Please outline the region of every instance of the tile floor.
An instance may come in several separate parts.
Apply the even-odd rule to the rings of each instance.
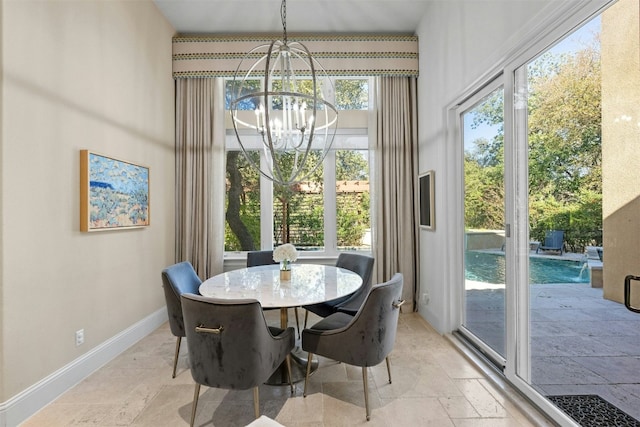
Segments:
[[[319,370],[313,374],[307,399],[302,396],[304,382],[296,383],[294,395],[290,396],[289,387],[260,386],[260,412],[288,427],[351,426],[475,426],[529,426],[550,425],[541,414],[527,405],[517,406],[455,348],[448,339],[438,334],[417,313],[403,313],[400,318],[395,348],[390,356],[393,384],[388,383],[385,364],[369,369],[370,402],[372,409],[371,421],[366,422],[362,386],[361,369],[321,358]],[[189,424],[194,385],[187,364],[186,346],[183,342],[177,377],[170,378],[175,341],[166,323],[23,423],[22,427],[91,426],[181,426]],[[252,391],[229,391],[202,387],[196,422],[197,426],[244,426],[253,421]],[[278,324],[278,312],[265,312],[269,323]]]
[[[531,297],[531,347],[532,385],[543,395],[569,395],[592,394],[598,395],[633,417],[640,420],[640,314],[627,310],[624,305],[603,298],[603,288],[593,288],[587,283],[530,285]],[[473,326],[475,332],[484,337],[496,348],[504,348],[504,334],[504,295],[502,289],[474,290],[467,296],[472,315],[468,320]]]

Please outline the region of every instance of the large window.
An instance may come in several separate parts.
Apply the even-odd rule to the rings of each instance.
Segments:
[[[331,256],[343,250],[370,250],[369,142],[367,117],[370,106],[369,78],[341,78],[332,81],[335,92],[325,91],[325,98],[340,110],[339,125],[332,148],[319,167],[303,182],[287,187],[274,184],[251,167],[240,148],[232,129],[227,128],[227,177],[225,247],[227,253],[271,248],[286,242],[292,243],[300,250]],[[243,135],[248,144],[255,162],[265,162],[257,135]],[[230,79],[227,83],[227,109],[233,83]],[[248,110],[257,108],[250,99],[242,108]],[[256,80],[256,88],[261,81]]]

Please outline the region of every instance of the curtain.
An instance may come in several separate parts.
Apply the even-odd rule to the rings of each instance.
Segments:
[[[373,177],[375,193],[373,217],[373,243],[375,259],[374,284],[389,280],[394,273],[399,272],[404,275],[403,299],[412,303],[415,311],[415,298],[418,279],[418,227],[416,221],[418,217],[418,196],[417,185],[418,165],[417,116],[417,83],[415,77],[378,77],[376,88],[377,105]]]
[[[224,143],[225,132],[224,127],[224,106],[223,102],[224,90],[222,79],[205,78],[201,79],[176,79],[176,144],[175,148],[176,168],[176,261],[190,261],[200,278],[204,280],[223,271],[224,231],[225,162]]]

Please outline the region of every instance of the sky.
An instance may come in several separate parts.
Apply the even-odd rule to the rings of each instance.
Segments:
[[[601,25],[601,17],[599,15],[576,30],[550,49],[553,54],[560,54],[579,50],[590,42],[593,38],[594,34],[599,34]],[[473,148],[473,142],[479,138],[485,138],[490,140],[496,134],[497,130],[496,126],[483,125],[475,129],[471,128],[472,117],[466,115],[464,126],[464,140],[465,151]]]

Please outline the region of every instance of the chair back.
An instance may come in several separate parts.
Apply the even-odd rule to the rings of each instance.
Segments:
[[[180,296],[185,293],[199,294],[199,287],[202,282],[193,268],[190,262],[184,261],[165,268],[162,272],[162,279],[170,327],[172,334],[177,337],[185,337],[185,332],[182,311]]]
[[[359,275],[362,279],[362,285],[349,297],[342,300],[338,307],[343,307],[356,311],[359,309],[370,290],[372,285],[372,274],[374,262],[374,258],[366,255],[349,253],[341,253],[336,262],[336,267],[347,269]]]
[[[403,277],[401,273],[396,273],[389,281],[372,287],[360,309],[347,327],[356,333],[357,337],[353,341],[359,343],[350,349],[351,361],[343,360],[343,362],[357,366],[374,366],[382,362],[392,350],[395,342],[401,301],[403,282]]]
[[[181,296],[192,377],[197,383],[211,387],[243,390],[255,387],[265,382],[285,358],[294,345],[293,327],[286,336],[286,342],[275,345],[273,337],[263,315],[260,303],[255,300],[226,300],[210,298],[189,294],[185,294]]]
[[[247,253],[247,267],[259,266],[264,265],[279,264],[273,260],[273,250],[266,250],[264,251],[251,251]]]
[[[562,248],[564,241],[564,230],[553,230],[546,232],[544,244],[545,247],[558,248]]]

